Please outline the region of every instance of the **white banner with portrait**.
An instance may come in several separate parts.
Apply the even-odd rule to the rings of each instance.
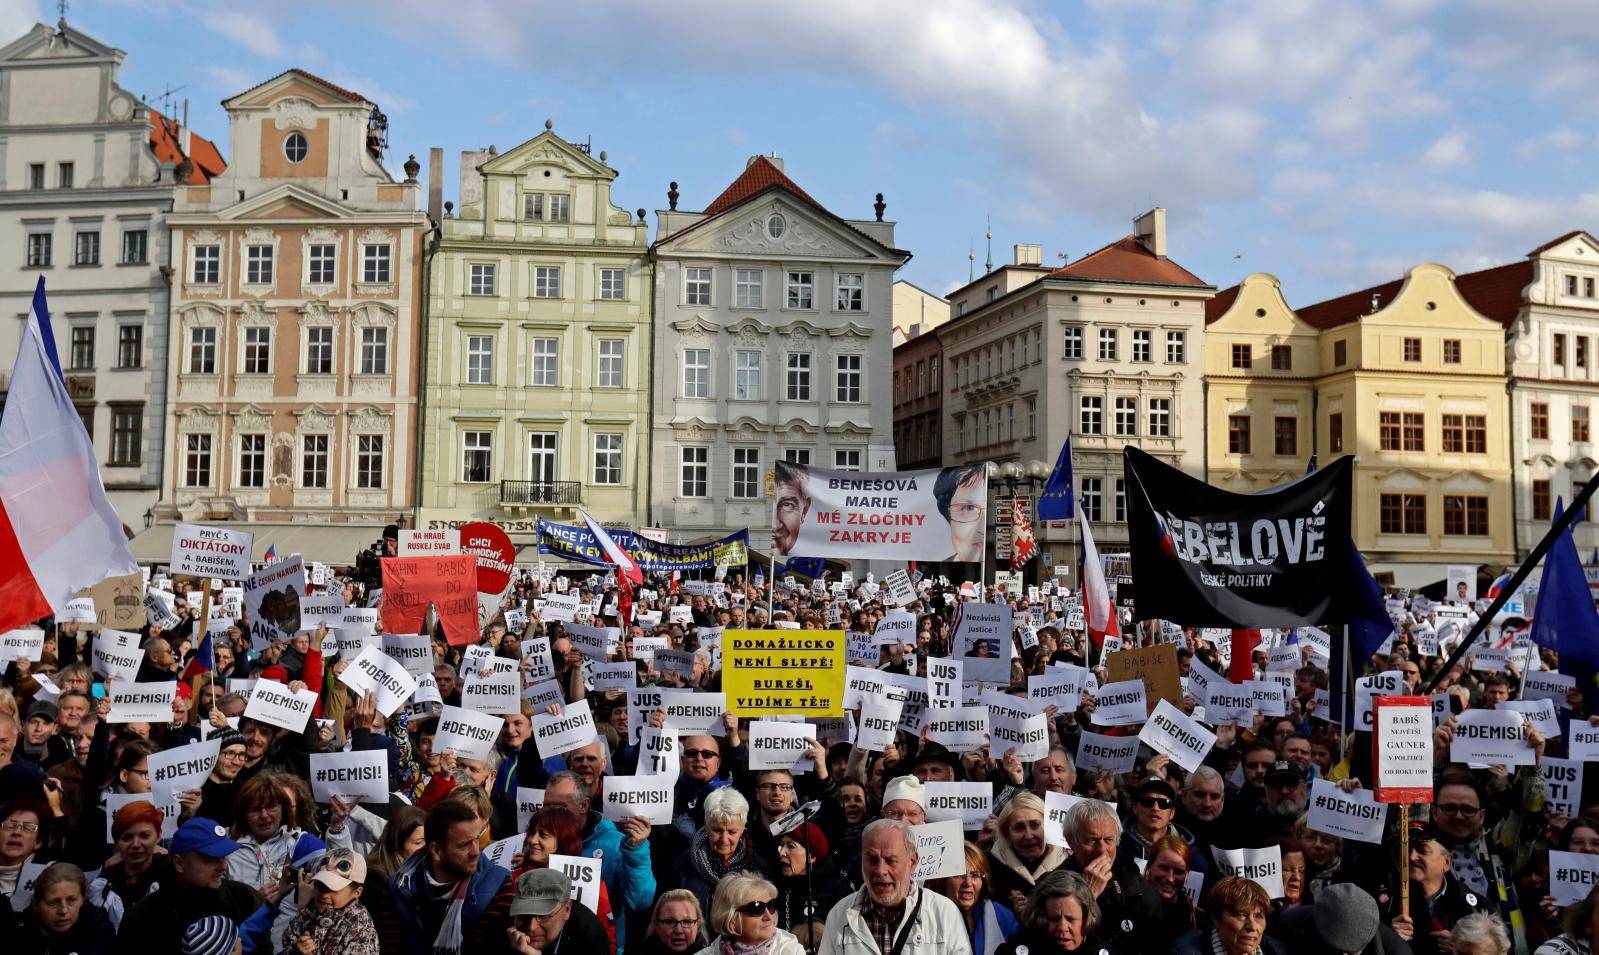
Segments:
[[[775,466],[772,553],[778,557],[846,557],[861,559],[980,562],[983,556],[986,501],[986,463],[932,470],[876,473],[831,471],[781,461]]]

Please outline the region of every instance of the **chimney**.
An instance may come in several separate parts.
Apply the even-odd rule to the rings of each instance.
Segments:
[[[1018,243],[1013,246],[1014,256],[1014,265],[1021,266],[1040,266],[1042,255],[1041,244],[1033,243]]]
[[[427,215],[431,221],[437,223],[442,221],[442,197],[444,170],[443,147],[431,147],[429,151],[428,170]]]
[[[784,171],[784,161],[775,151],[769,155],[763,156],[780,171]],[[746,164],[747,167],[752,164],[758,159],[763,158],[762,154],[750,157]]]
[[[1162,207],[1157,207],[1135,219],[1135,237],[1151,254],[1163,259],[1167,257],[1166,238],[1166,210]]]

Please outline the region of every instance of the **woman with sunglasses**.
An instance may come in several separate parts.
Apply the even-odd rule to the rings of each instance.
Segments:
[[[1016,916],[1009,907],[990,898],[987,891],[989,868],[984,852],[971,842],[965,842],[964,847],[966,869],[964,874],[930,881],[929,887],[953,901],[964,919],[973,955],[990,955],[1019,931],[1020,926]]]
[[[698,955],[805,955],[805,949],[794,935],[777,927],[777,887],[759,875],[740,873],[723,878],[717,885],[711,903],[710,928],[718,934],[714,942],[699,951]]]

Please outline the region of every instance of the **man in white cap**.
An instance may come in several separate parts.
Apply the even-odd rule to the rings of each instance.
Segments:
[[[926,823],[925,798],[925,785],[915,776],[907,775],[894,778],[885,787],[883,805],[881,814],[883,818],[897,820],[910,825],[920,825]]]

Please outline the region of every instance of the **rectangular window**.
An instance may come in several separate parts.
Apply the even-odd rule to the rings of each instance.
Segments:
[[[384,437],[380,435],[358,435],[356,454],[356,489],[380,489],[384,486],[385,456]]]
[[[783,459],[792,463],[808,466],[811,464],[811,450],[808,448],[788,448],[783,451]]]
[[[839,273],[836,277],[836,286],[835,309],[841,311],[862,311],[864,307],[864,273]]]
[[[1037,400],[1033,398],[1029,398],[1026,403],[1027,413],[1027,437],[1031,439],[1036,437],[1037,433]]]
[[[496,296],[496,266],[492,264],[474,263],[469,266],[469,285],[468,294],[476,296]]]
[[[1137,402],[1135,398],[1127,397],[1119,397],[1115,399],[1114,412],[1114,420],[1115,434],[1119,436],[1131,436],[1136,434]]]
[[[1331,453],[1341,453],[1344,449],[1344,440],[1343,417],[1342,413],[1330,413],[1329,418],[1329,444]]]
[[[146,229],[125,230],[122,235],[122,247],[121,264],[145,264],[148,259],[148,233]]]
[[[1592,277],[1583,277],[1583,296],[1590,299],[1595,297],[1595,279]]]
[[[1443,450],[1448,453],[1486,454],[1486,416],[1479,415],[1443,414],[1442,418],[1443,440]]]
[[[600,270],[600,299],[618,301],[626,299],[626,270],[620,269],[605,268]]]
[[[1064,348],[1063,357],[1067,359],[1081,359],[1083,355],[1083,326],[1067,326],[1063,328],[1064,338]]]
[[[1458,339],[1444,339],[1442,345],[1442,359],[1444,364],[1462,364],[1462,342]]]
[[[332,284],[335,280],[336,244],[314,244],[309,246],[307,283],[314,285]]]
[[[391,247],[386,244],[368,244],[363,246],[362,263],[362,282],[368,284],[381,284],[390,282],[391,270]]]
[[[1166,363],[1180,364],[1185,362],[1186,342],[1185,332],[1179,331],[1168,331],[1165,338],[1166,350]]]
[[[49,267],[52,263],[52,234],[44,232],[28,233],[27,240],[27,246],[26,263],[28,267]]]
[[[786,383],[786,398],[790,401],[811,401],[811,393],[812,357],[810,353],[796,353],[787,354]]]
[[[1252,345],[1245,343],[1232,343],[1231,348],[1231,369],[1250,370],[1252,363]]]
[[[534,338],[531,342],[531,355],[532,359],[530,385],[537,387],[555,387],[559,385],[559,338]]]
[[[95,328],[91,325],[71,327],[69,368],[76,371],[91,370],[95,367]]]
[[[463,432],[463,457],[462,482],[467,483],[487,483],[491,481],[493,458],[493,432],[484,430],[470,430]]]
[[[80,419],[88,438],[93,442],[95,431],[95,404],[91,402],[86,404],[75,404],[75,410]]]
[[[701,446],[681,447],[681,460],[679,496],[685,498],[704,498],[708,496],[708,448]]]
[[[243,339],[243,373],[263,375],[270,373],[270,348],[271,328],[264,326],[248,326],[242,329]]]
[[[1229,415],[1228,420],[1228,431],[1229,453],[1243,455],[1249,454],[1251,446],[1251,418],[1247,415]]]
[[[1553,336],[1553,364],[1557,366],[1563,366],[1566,362],[1566,335],[1563,333],[1555,333]]]
[[[835,401],[842,403],[859,403],[862,399],[862,356],[857,354],[835,356]]]
[[[1420,362],[1422,358],[1421,338],[1410,338],[1408,337],[1403,339],[1403,360],[1406,362]]]
[[[197,327],[190,330],[189,364],[188,371],[192,374],[215,374],[217,331],[216,327]]]
[[[1292,371],[1292,350],[1290,345],[1271,345],[1271,369],[1275,371]]]
[[[1572,406],[1572,412],[1571,441],[1576,442],[1588,442],[1590,438],[1590,415],[1588,406]]]
[[[193,247],[193,263],[191,280],[192,284],[218,284],[220,280],[220,246],[213,244],[208,245],[197,245]]]
[[[929,370],[930,386],[931,391],[936,393],[940,387],[940,356],[935,355],[930,358]],[[1040,352],[1040,361],[1042,356]]]
[[[1574,357],[1576,368],[1586,369],[1588,365],[1588,346],[1589,340],[1587,336],[1579,335],[1574,337]]]
[[[1080,497],[1084,518],[1093,523],[1097,523],[1103,521],[1102,506],[1102,479],[1095,477],[1086,477],[1081,480]]]
[[[184,476],[184,486],[194,488],[210,487],[212,483],[212,461],[211,434],[188,434],[186,438]]]
[[[708,349],[684,349],[683,398],[710,398],[710,353]]]
[[[319,489],[328,487],[329,457],[329,436],[323,434],[303,435],[301,470],[301,487]]]
[[[1347,363],[1347,340],[1341,339],[1333,342],[1333,362],[1336,367],[1341,367]]]
[[[108,464],[114,466],[130,466],[139,464],[142,456],[142,438],[143,408],[114,407],[112,409],[112,444]]]
[[[1530,413],[1530,437],[1536,440],[1549,440],[1549,404],[1542,402],[1532,402],[1529,407]]]
[[[756,269],[736,269],[735,274],[735,307],[758,308],[763,307],[763,271]]]
[[[1148,435],[1152,437],[1171,437],[1171,398],[1152,398],[1147,401],[1148,415]]]
[[[1137,362],[1152,362],[1152,331],[1136,328],[1132,333],[1132,361]]]
[[[58,188],[65,189],[69,189],[73,187],[74,183],[74,163],[70,162],[60,162],[58,165]]]
[[[364,375],[387,375],[388,371],[389,330],[384,327],[366,327],[361,329],[360,348],[360,373]]]
[[[565,223],[570,221],[570,196],[562,194],[552,194],[548,196],[547,221],[558,223]]]
[[[602,388],[619,389],[624,387],[625,367],[624,349],[625,341],[620,339],[599,339],[598,344],[598,354],[596,387]]]
[[[559,435],[555,432],[530,432],[528,436],[528,474],[531,481],[541,484],[549,484],[555,482],[558,476],[558,445]]]
[[[544,216],[544,195],[539,193],[529,193],[524,196],[524,217],[529,220],[540,221]]]
[[[488,335],[473,335],[467,337],[466,346],[467,367],[466,372],[466,384],[490,385],[494,383],[494,338]]]
[[[862,469],[861,457],[862,453],[860,449],[834,449],[834,469],[840,471],[858,471]]]
[[[100,234],[96,231],[82,231],[75,234],[74,257],[74,265],[79,266],[96,266],[100,264]]]
[[[541,298],[561,298],[561,269],[557,266],[537,266],[534,270],[534,297]]]
[[[1535,479],[1531,482],[1532,500],[1532,517],[1536,520],[1548,520],[1552,517],[1551,498],[1551,481],[1547,479]]]
[[[306,351],[304,367],[304,373],[308,375],[329,375],[333,373],[333,352],[334,328],[330,326],[313,326],[306,329]]]
[[[601,433],[594,435],[593,483],[597,485],[620,485],[622,481],[623,435],[614,433]]]
[[[753,499],[761,493],[762,478],[760,470],[760,453],[758,448],[736,447],[732,449],[732,496],[737,499]]]
[[[1295,456],[1297,452],[1297,418],[1288,416],[1281,416],[1274,419],[1274,453],[1278,456]]]
[[[239,438],[238,483],[241,488],[259,489],[266,487],[266,456],[267,434],[241,434]]]
[[[46,188],[46,168],[44,163],[29,163],[29,189],[42,189]]]
[[[1488,500],[1487,496],[1467,495],[1446,495],[1443,500],[1444,512],[1444,535],[1449,536],[1488,536]]]
[[[1424,451],[1424,417],[1421,413],[1409,412],[1379,412],[1380,449],[1386,451]]]
[[[684,274],[684,288],[685,304],[692,306],[710,306],[712,299],[712,279],[713,271],[709,268],[686,268]]]
[[[1092,396],[1086,395],[1080,397],[1080,414],[1079,431],[1086,435],[1098,435],[1103,434],[1103,398],[1099,396]]]
[[[1114,478],[1113,483],[1113,521],[1119,523],[1125,523],[1127,519],[1126,510],[1126,483],[1124,478]]]
[[[791,271],[787,273],[786,290],[786,307],[790,309],[814,309],[814,277],[812,272]]]
[[[1426,499],[1424,495],[1416,494],[1380,494],[1380,532],[1387,534],[1400,534],[1421,535],[1426,533]]]
[[[753,350],[737,350],[735,354],[734,398],[740,400],[760,400],[762,391],[762,352]]]
[[[246,284],[259,285],[270,285],[273,281],[274,247],[270,245],[251,245],[246,247]]]
[[[1103,361],[1117,361],[1118,345],[1118,333],[1116,329],[1103,328],[1099,330],[1098,347],[1098,358]]]

